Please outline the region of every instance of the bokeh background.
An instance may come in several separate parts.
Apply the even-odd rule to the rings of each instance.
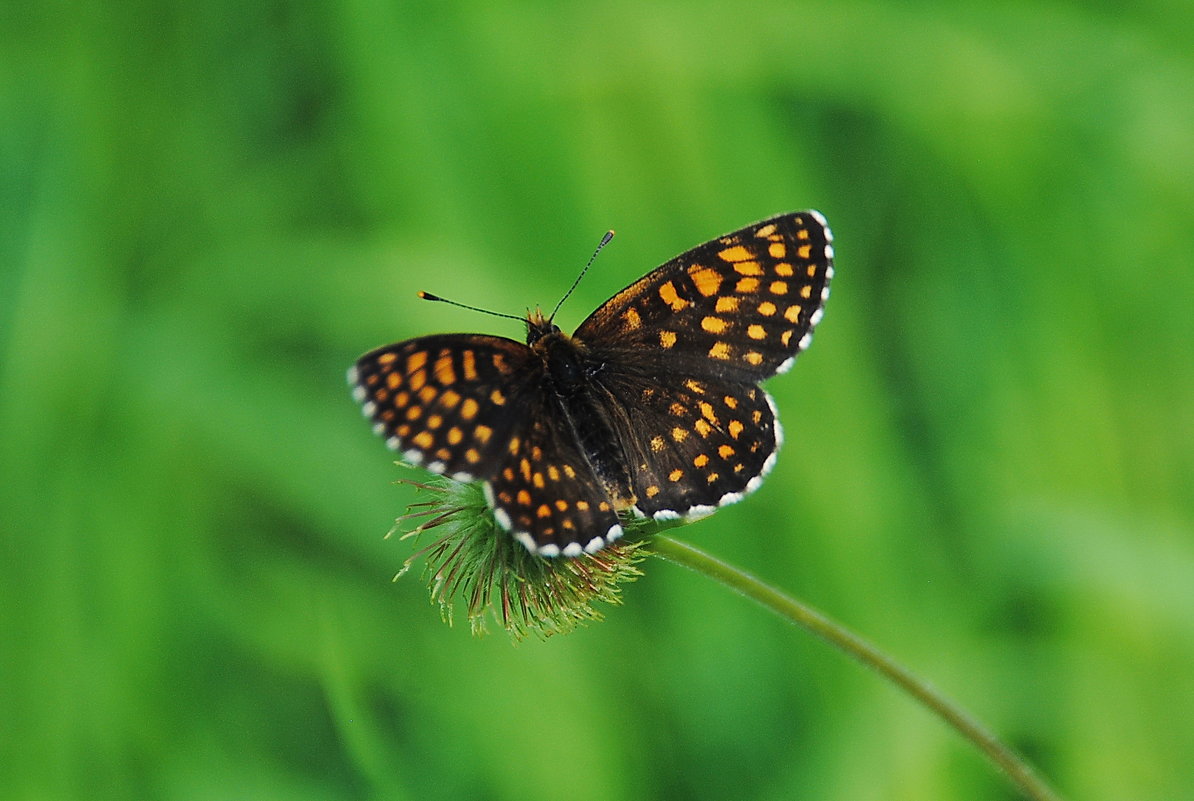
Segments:
[[[790,440],[760,493],[678,534],[804,597],[882,645],[1002,733],[1073,799],[1194,799],[1194,19],[1186,2],[1099,3],[677,2],[142,2],[16,5],[4,12],[0,83],[0,795],[6,799],[1009,799],[1016,796],[967,744],[895,690],[828,647],[697,576],[654,560],[605,621],[567,636],[520,644],[444,626],[415,578],[390,582],[412,547],[382,537],[413,495],[348,396],[343,371],[365,349],[422,333],[470,329],[521,337],[518,325],[415,299],[420,288],[510,313],[556,302],[607,227],[620,232],[559,317],[570,328],[613,292],[679,251],[774,212],[819,207],[836,232],[837,281],[818,339],[789,375],[771,382]]]

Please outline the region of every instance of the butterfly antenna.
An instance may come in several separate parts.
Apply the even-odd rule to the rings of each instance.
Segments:
[[[609,230],[604,235],[590,258],[569,289],[559,301],[548,319],[549,321],[553,320],[555,315],[562,305],[573,292],[579,284],[581,280],[602,249],[611,241],[615,234],[614,230]]]
[[[511,319],[525,322],[525,318],[513,315],[496,312],[446,299],[428,292],[420,291],[418,297],[425,300],[445,303],[451,305],[470,310],[498,317]]]

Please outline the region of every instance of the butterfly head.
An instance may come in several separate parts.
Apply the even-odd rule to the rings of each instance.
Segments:
[[[527,329],[527,344],[531,346],[548,335],[559,333],[562,329],[555,325],[550,317],[545,317],[541,309],[537,307],[535,310],[528,312],[526,319]]]

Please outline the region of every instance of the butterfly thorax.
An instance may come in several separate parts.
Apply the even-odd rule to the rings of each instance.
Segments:
[[[544,369],[543,375],[549,391],[560,397],[576,397],[582,395],[591,388],[593,379],[600,370],[601,365],[591,359],[585,346],[581,341],[566,334],[549,319],[544,318],[541,312],[537,310],[528,315],[528,330],[527,343],[535,354],[543,361]]]
[[[573,397],[584,393],[590,389],[592,380],[599,371],[600,365],[591,360],[584,344],[562,332],[558,331],[542,338],[532,346],[532,350],[539,354],[544,361],[546,380],[552,391],[562,397]]]

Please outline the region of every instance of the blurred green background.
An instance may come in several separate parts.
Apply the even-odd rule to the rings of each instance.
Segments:
[[[466,627],[445,628],[414,577],[390,583],[411,546],[381,537],[412,496],[345,389],[344,368],[369,347],[425,333],[470,329],[521,337],[518,325],[416,300],[419,288],[511,313],[556,302],[607,227],[620,232],[559,317],[568,329],[612,293],[677,252],[774,212],[819,207],[836,232],[837,281],[815,344],[790,374],[770,383],[789,437],[774,474],[755,497],[677,533],[809,600],[887,648],[1022,749],[1071,799],[1194,799],[1194,19],[1187,4],[945,3],[422,2],[37,4],[3,11],[0,82],[0,797],[7,799],[1012,799],[1015,793],[953,732],[855,663],[697,576],[654,560],[604,622],[546,642],[471,637]]]

